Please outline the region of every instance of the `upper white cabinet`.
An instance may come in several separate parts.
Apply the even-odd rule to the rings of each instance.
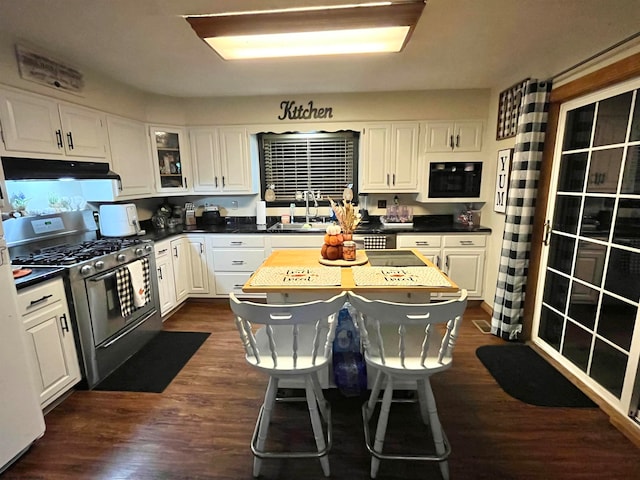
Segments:
[[[462,121],[426,122],[424,130],[425,140],[424,138],[425,152],[476,152],[481,150],[482,146],[482,142],[483,122],[478,120],[466,120]]]
[[[151,161],[151,154],[147,134],[147,128],[145,124],[129,119],[109,115],[106,117],[112,169],[121,176],[121,191],[117,199],[134,198],[142,196],[150,196],[153,192],[153,173]]]
[[[10,152],[29,154],[37,153],[77,159],[83,157],[91,159],[95,158],[106,159],[106,134],[105,117],[103,113],[82,107],[61,103],[39,96],[0,90],[0,119],[5,149]]]
[[[207,127],[190,129],[190,135],[194,174],[193,192],[213,194],[236,194],[255,193],[252,185],[251,162],[247,130],[242,127]]]
[[[418,154],[419,124],[414,122],[401,122],[397,123],[366,124],[361,139],[362,151],[360,161],[360,191],[364,193],[383,192],[418,192]]]
[[[189,154],[188,147],[188,143],[184,129],[175,127],[151,126],[150,131],[151,142],[153,151],[153,162],[156,180],[156,191],[160,193],[175,193],[180,194],[188,191],[190,187]]]

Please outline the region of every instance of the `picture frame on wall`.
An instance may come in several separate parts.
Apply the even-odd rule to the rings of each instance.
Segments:
[[[505,213],[506,209],[511,163],[514,149],[510,148],[499,150],[498,153],[496,175],[496,185],[494,199],[494,211],[500,213]]]

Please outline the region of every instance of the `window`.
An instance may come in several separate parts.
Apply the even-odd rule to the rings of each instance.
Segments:
[[[272,186],[276,199],[269,204],[288,204],[296,201],[296,193],[308,190],[318,193],[324,201],[328,196],[335,200],[341,199],[345,187],[352,183],[356,196],[358,145],[359,132],[343,131],[334,133],[322,133],[300,134],[296,133],[280,134],[259,134],[261,174],[261,185],[266,189]]]

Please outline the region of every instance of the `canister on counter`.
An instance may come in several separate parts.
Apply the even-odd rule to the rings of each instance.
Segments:
[[[356,243],[353,241],[345,241],[343,244],[342,255],[343,253],[343,260],[348,261],[355,261],[356,257]]]

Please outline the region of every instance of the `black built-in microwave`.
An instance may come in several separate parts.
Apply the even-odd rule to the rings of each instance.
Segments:
[[[429,172],[429,198],[475,198],[480,196],[481,179],[482,171],[482,162],[431,162]]]

